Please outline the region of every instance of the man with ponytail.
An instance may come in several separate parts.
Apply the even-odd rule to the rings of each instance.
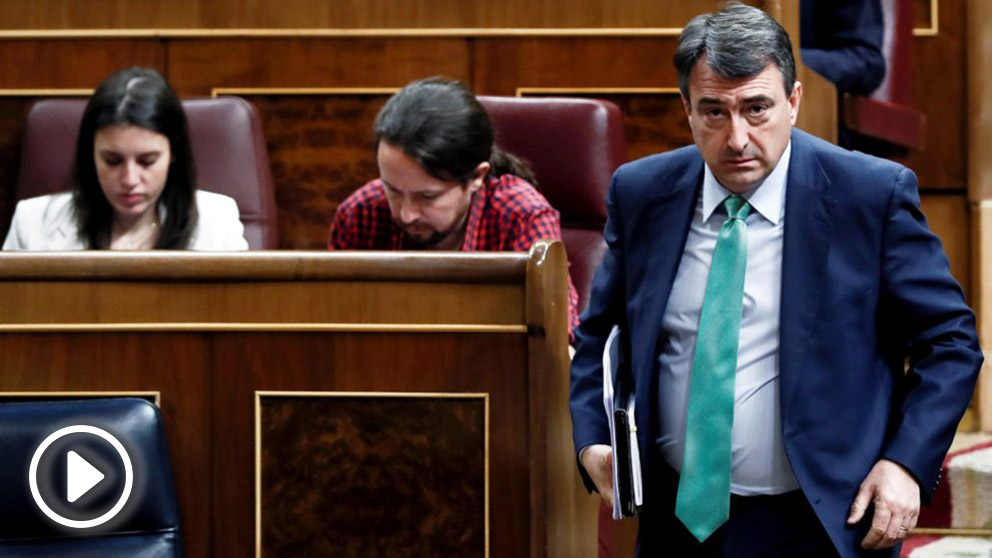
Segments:
[[[560,240],[560,215],[536,189],[534,176],[525,163],[494,145],[494,133],[488,115],[472,93],[460,82],[435,77],[413,82],[389,99],[376,118],[374,129],[379,177],[361,187],[340,204],[331,226],[329,242],[330,250],[399,250],[526,251],[539,239]],[[577,293],[570,283],[569,310],[569,330],[577,323]]]

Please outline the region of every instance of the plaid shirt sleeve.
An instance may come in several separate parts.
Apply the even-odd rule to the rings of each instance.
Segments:
[[[368,183],[348,196],[338,207],[330,227],[328,246],[328,250],[351,250],[390,249],[391,221],[387,203],[378,180]]]
[[[355,208],[346,206],[348,199],[339,206],[332,221],[328,241],[328,250],[344,250],[353,249],[357,242],[357,216]]]
[[[517,223],[512,247],[512,251],[529,251],[530,247],[538,240],[561,240],[560,219],[559,212],[549,206],[542,210],[531,214],[525,219]],[[574,329],[579,325],[578,304],[578,296],[570,275],[568,279],[569,294],[568,309],[568,327],[570,344],[574,342]]]

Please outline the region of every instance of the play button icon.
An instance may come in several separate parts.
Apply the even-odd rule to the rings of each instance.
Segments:
[[[67,500],[71,503],[77,500],[104,479],[105,475],[74,451],[69,451],[67,455]]]
[[[30,463],[28,477],[31,494],[37,506],[48,518],[66,527],[84,529],[99,526],[113,519],[124,507],[130,497],[134,481],[134,473],[130,457],[121,442],[106,430],[85,424],[78,424],[59,429],[48,436],[35,450]],[[63,461],[65,466],[59,470],[66,472],[62,477],[52,466]],[[116,455],[114,459],[108,460],[106,455]],[[104,507],[100,505],[109,498]],[[64,480],[63,490],[59,488]],[[54,476],[61,476],[57,481]]]

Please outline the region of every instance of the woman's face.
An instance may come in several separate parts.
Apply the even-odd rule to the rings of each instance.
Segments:
[[[144,217],[154,216],[159,198],[165,186],[172,157],[168,139],[163,134],[140,127],[128,125],[113,125],[99,129],[94,136],[94,155],[97,174],[102,191],[113,208],[115,221],[126,226],[133,225]]]

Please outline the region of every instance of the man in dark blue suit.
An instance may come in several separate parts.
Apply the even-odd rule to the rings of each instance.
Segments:
[[[639,556],[898,556],[899,543],[915,526],[920,503],[932,497],[941,463],[970,397],[982,361],[972,314],[951,274],[940,241],[930,232],[920,210],[915,174],[901,165],[841,149],[793,128],[802,98],[789,37],[775,21],[756,8],[730,2],[722,11],[693,18],[683,31],[675,57],[681,92],[695,145],[632,162],[617,170],[608,195],[607,252],[593,282],[590,303],[579,328],[572,370],[571,407],[575,444],[586,485],[612,501],[610,434],[602,403],[602,349],[615,323],[628,330],[645,498],[640,523]]]

